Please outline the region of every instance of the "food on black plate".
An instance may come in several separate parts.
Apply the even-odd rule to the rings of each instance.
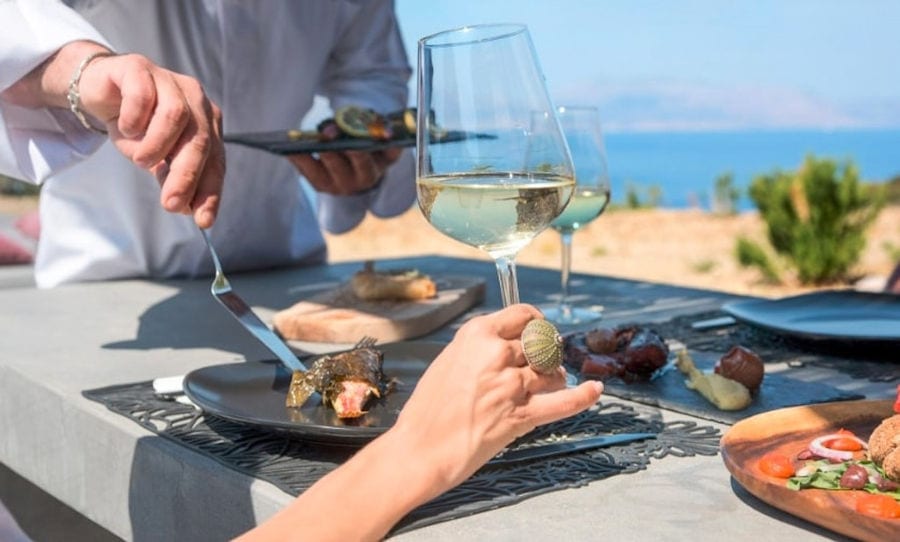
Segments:
[[[395,112],[383,115],[369,108],[349,105],[339,108],[335,113],[334,117],[326,118],[317,125],[316,130],[309,131],[299,130],[288,130],[288,137],[292,140],[331,141],[347,138],[368,139],[382,141],[414,137],[416,132],[416,108],[408,108]]]
[[[624,335],[618,333],[614,328],[598,328],[585,334],[585,343],[587,347],[592,353],[599,354],[611,354],[620,348],[619,339],[620,335],[624,340]]]
[[[372,261],[367,261],[364,265],[364,269],[355,273],[351,280],[351,286],[355,296],[366,301],[386,300],[403,301],[412,301],[432,298],[437,295],[437,287],[435,282],[428,276],[415,269],[376,271]]]
[[[687,350],[679,350],[677,357],[676,366],[688,379],[684,382],[688,388],[695,390],[721,410],[729,411],[740,410],[748,407],[752,401],[750,390],[741,383],[716,373],[706,373],[697,369]]]
[[[599,328],[586,333],[569,335],[566,339],[565,352],[565,364],[578,371],[585,377],[603,380],[609,378],[617,377],[626,382],[648,381],[656,371],[667,364],[669,349],[660,335],[652,329],[638,326],[623,326],[615,328]]]
[[[362,343],[352,350],[332,355],[318,357],[307,372],[297,371],[293,373],[286,401],[286,407],[302,407],[314,392],[320,393],[324,404],[331,406],[340,419],[357,418],[365,414],[367,404],[372,397],[379,397],[391,391],[394,383],[387,379],[382,371],[383,352],[371,347],[370,343]]]
[[[752,403],[753,395],[757,394],[762,383],[765,371],[762,359],[748,348],[739,345],[733,347],[716,362],[712,372],[705,372],[697,369],[689,353],[685,350],[679,351],[675,365],[687,378],[684,385],[697,391],[721,410],[740,410],[748,407]]]
[[[722,376],[741,383],[754,395],[758,392],[764,376],[764,365],[760,357],[748,348],[739,345],[731,348],[714,366],[714,372]]]

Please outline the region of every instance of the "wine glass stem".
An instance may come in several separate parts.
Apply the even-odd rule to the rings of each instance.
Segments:
[[[560,232],[561,244],[561,292],[559,306],[559,312],[562,318],[566,318],[571,316],[571,305],[569,302],[569,283],[572,255],[572,232],[566,231]]]
[[[517,284],[516,269],[514,260],[510,257],[501,256],[495,258],[495,262],[498,274],[501,291],[502,301],[504,307],[519,303],[519,294]]]

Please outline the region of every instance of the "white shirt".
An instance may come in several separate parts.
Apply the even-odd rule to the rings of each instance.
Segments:
[[[0,90],[7,88],[69,41],[84,39],[100,42],[121,53],[138,52],[170,70],[198,77],[210,98],[221,107],[225,134],[296,128],[318,94],[328,98],[333,109],[347,104],[365,105],[384,112],[405,108],[410,72],[391,0],[340,0],[318,1],[272,0],[67,0],[73,11],[57,0],[0,0]],[[131,164],[105,138],[82,128],[71,113],[62,109],[29,110],[0,101],[0,173],[43,184],[40,202],[41,236],[36,257],[35,279],[40,288],[69,282],[137,277],[197,276],[212,273],[212,265],[202,239],[190,217],[164,212],[159,202],[159,185],[153,176]],[[226,144],[227,173],[218,218],[210,233],[226,272],[324,261],[325,246],[319,225],[337,234],[355,227],[369,211],[379,216],[392,216],[407,210],[415,199],[412,163],[408,151],[390,170],[377,190],[347,198],[319,194],[316,209],[302,191],[295,168],[283,157],[232,144]]]

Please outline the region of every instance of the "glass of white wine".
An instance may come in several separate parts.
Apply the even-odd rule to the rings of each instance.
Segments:
[[[570,300],[569,283],[572,259],[572,239],[575,232],[602,214],[610,201],[610,182],[600,120],[600,114],[597,108],[581,106],[561,106],[556,110],[574,163],[576,186],[570,202],[563,212],[550,225],[560,234],[562,249],[560,302],[555,306],[541,307],[546,319],[557,324],[572,325],[596,320],[602,317],[602,312],[591,308],[573,306]]]
[[[515,263],[516,254],[560,214],[568,202],[575,186],[573,166],[562,131],[550,100],[527,28],[523,25],[497,24],[471,26],[438,33],[418,41],[417,173],[418,204],[425,218],[438,230],[452,238],[488,252],[496,264],[504,307],[519,302]],[[540,122],[533,122],[534,112],[544,113]]]

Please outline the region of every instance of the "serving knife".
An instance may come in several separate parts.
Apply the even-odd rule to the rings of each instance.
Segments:
[[[489,461],[488,465],[506,464],[567,454],[579,451],[589,450],[619,444],[648,439],[656,438],[656,433],[621,433],[616,434],[597,436],[568,441],[556,442],[507,451]]]
[[[236,318],[244,328],[248,331],[279,359],[278,360],[291,372],[308,370],[305,366],[288,346],[282,341],[280,337],[265,324],[233,289],[224,272],[216,251],[213,246],[206,230],[198,228],[207,246],[215,268],[215,277],[211,286],[211,292],[214,298]]]

